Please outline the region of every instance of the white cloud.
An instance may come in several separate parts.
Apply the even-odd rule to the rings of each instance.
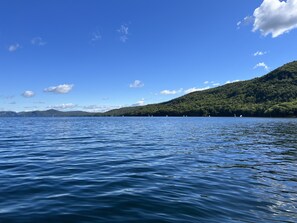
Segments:
[[[16,51],[21,47],[20,44],[16,43],[17,44],[13,44],[8,47],[8,51],[11,52],[15,52]]]
[[[220,83],[213,83],[212,85],[215,87],[220,85]]]
[[[129,87],[132,88],[140,88],[144,86],[144,83],[139,80],[136,80],[130,84]]]
[[[35,96],[35,93],[32,91],[28,90],[22,93],[22,95],[23,97],[30,98]]]
[[[258,30],[265,36],[271,34],[273,38],[277,37],[292,30],[293,29],[297,28],[297,0],[289,0],[285,1],[273,0],[264,0],[262,4],[255,10],[253,15],[254,19],[253,30],[254,32]]]
[[[113,109],[117,109],[122,107],[123,106],[119,106],[103,105],[86,105],[88,106],[84,106],[80,107],[85,111],[90,112],[105,112]]]
[[[136,104],[131,105],[133,106],[141,106],[145,105],[145,100],[143,97],[142,99],[136,102]]]
[[[174,95],[182,92],[184,90],[182,88],[178,90],[164,90],[160,92],[160,94],[167,95]]]
[[[41,37],[34,37],[31,41],[31,43],[32,45],[43,46],[47,44]]]
[[[89,106],[84,106],[81,108],[88,110],[92,110],[100,108],[100,106],[96,105],[87,105]]]
[[[213,86],[217,86],[221,84],[219,83],[214,82],[216,81],[205,81],[202,83],[206,85],[207,84],[212,84]]]
[[[55,86],[49,87],[44,89],[44,92],[51,92],[61,94],[65,94],[71,91],[74,85],[72,84],[64,84],[62,85]]]
[[[208,86],[207,87],[201,88],[195,88],[195,87],[185,90],[184,93],[186,94],[198,91],[201,91],[206,90],[211,88]]]
[[[257,56],[262,56],[266,54],[267,54],[267,52],[259,51],[256,52],[252,55]]]
[[[56,109],[62,110],[67,109],[71,109],[76,107],[78,106],[72,103],[65,103],[67,104],[62,104],[58,105],[50,106],[47,108]]]
[[[239,82],[241,80],[229,80],[224,83],[226,84],[231,84],[229,83]]]
[[[117,31],[120,35],[120,42],[121,40],[124,44],[128,39],[129,33],[129,27],[126,25],[121,25],[121,26]]]
[[[262,67],[266,70],[269,70],[269,67],[263,62],[261,62],[257,64],[254,66],[254,69],[261,67]]]

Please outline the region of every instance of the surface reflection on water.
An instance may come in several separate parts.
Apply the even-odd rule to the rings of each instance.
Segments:
[[[221,222],[297,222],[297,214],[297,119],[224,118],[147,118],[0,118],[0,222],[99,222]]]

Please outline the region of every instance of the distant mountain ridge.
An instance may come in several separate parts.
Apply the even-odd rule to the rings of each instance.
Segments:
[[[36,111],[20,112],[4,111],[0,111],[0,117],[75,117],[90,116],[94,116],[95,113],[91,113],[82,111],[69,111],[65,112],[52,109],[48,109],[50,110],[40,111]],[[97,115],[100,113],[96,113]]]
[[[13,117],[54,117],[99,116],[190,116],[241,116],[239,115],[254,117],[297,117],[297,61],[293,61],[278,68],[261,77],[249,80],[232,83],[206,90],[194,92],[163,103],[134,107],[127,107],[113,110],[103,113],[90,113],[82,111],[69,111],[65,112],[54,110],[23,112],[16,113],[8,111],[4,112],[0,112],[0,116]]]

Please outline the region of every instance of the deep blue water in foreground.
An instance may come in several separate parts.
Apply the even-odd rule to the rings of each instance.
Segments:
[[[0,222],[150,222],[258,222],[297,222],[297,119],[203,118],[147,118],[0,118]]]

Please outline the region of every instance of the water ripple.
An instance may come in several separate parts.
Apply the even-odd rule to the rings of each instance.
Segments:
[[[211,222],[297,222],[297,120],[293,119],[182,118],[0,118],[0,222]]]

